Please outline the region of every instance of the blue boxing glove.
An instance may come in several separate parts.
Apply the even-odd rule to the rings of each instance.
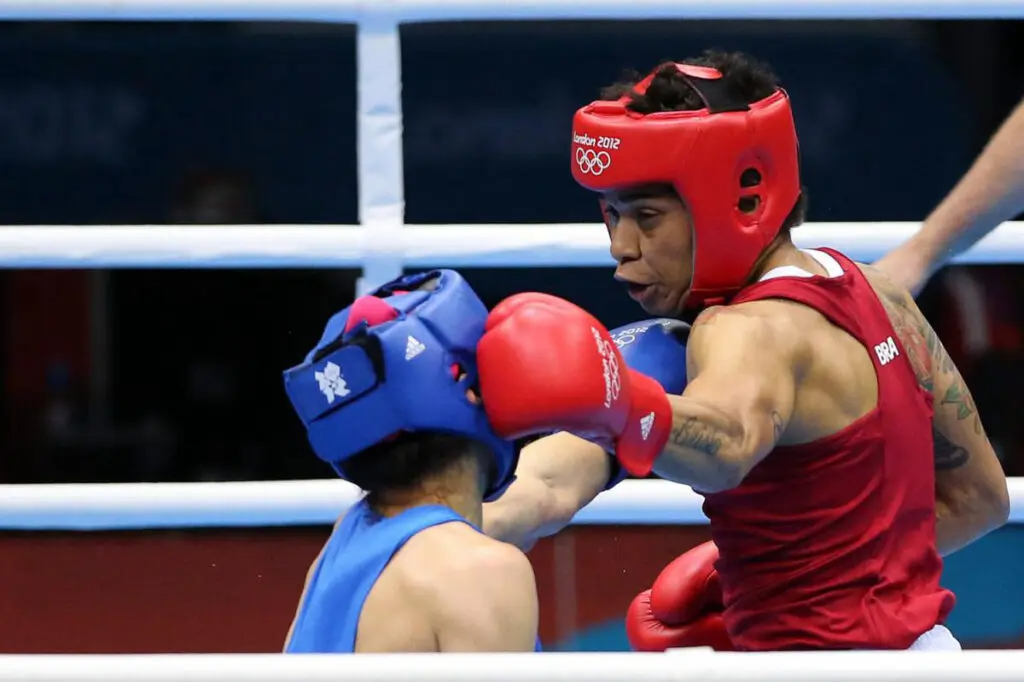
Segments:
[[[686,343],[690,330],[690,325],[678,320],[658,318],[617,328],[610,333],[627,366],[659,382],[667,394],[681,395],[687,384],[686,359]]]
[[[686,345],[691,325],[678,320],[657,318],[620,327],[610,332],[612,339],[616,344],[624,360],[629,367],[659,382],[667,394],[681,395],[687,384],[686,357]],[[605,490],[612,488],[627,477],[627,473],[613,457],[611,475]]]

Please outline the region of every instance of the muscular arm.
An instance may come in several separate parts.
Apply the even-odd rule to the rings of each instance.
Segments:
[[[788,304],[769,300],[725,309],[711,309],[696,320],[687,345],[687,368],[690,381],[682,396],[669,396],[673,413],[673,427],[667,444],[653,469],[662,478],[687,484],[702,492],[717,492],[737,486],[752,468],[772,450],[793,413],[800,336],[787,326],[787,316],[771,315],[770,307]]]
[[[894,285],[883,276],[869,268],[864,268],[880,297],[906,350],[920,385],[932,393],[934,404],[933,429],[936,485],[937,544],[940,555],[950,554],[1005,523],[1009,513],[1009,497],[1004,473],[985,432],[975,403],[964,380],[934,331],[907,292]]]
[[[1024,101],[1014,109],[966,174],[926,220],[920,231],[904,244],[878,262],[879,268],[896,281],[916,290],[930,274],[952,257],[966,250],[1000,224],[1024,210]]]
[[[483,530],[487,535],[527,550],[541,537],[552,535],[566,526],[577,512],[593,500],[608,484],[611,468],[609,455],[599,446],[567,433],[558,433],[540,439],[528,445],[522,450],[516,472],[517,479],[498,500],[485,504],[483,512]]]

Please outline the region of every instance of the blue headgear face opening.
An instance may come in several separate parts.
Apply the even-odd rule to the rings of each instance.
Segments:
[[[513,481],[518,455],[515,443],[498,437],[492,430],[482,406],[471,403],[465,392],[477,382],[476,347],[483,333],[488,310],[459,274],[448,269],[401,277],[369,295],[384,299],[397,313],[396,319],[371,327],[362,322],[346,332],[351,306],[331,317],[320,341],[302,364],[283,373],[286,392],[305,427],[314,452],[344,477],[341,465],[346,460],[400,432],[433,432],[468,437],[490,448],[496,465],[483,499],[495,500]],[[459,381],[451,375],[451,365],[458,365],[466,375]]]

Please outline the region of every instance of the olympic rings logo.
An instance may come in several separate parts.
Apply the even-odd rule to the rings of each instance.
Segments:
[[[610,167],[611,162],[611,158],[608,152],[603,151],[597,152],[591,149],[586,149],[578,147],[575,154],[576,161],[582,173],[598,176]]]

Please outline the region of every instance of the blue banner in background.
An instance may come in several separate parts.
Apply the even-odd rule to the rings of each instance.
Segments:
[[[171,222],[177,193],[192,172],[227,172],[250,178],[257,191],[262,221],[352,222],[356,220],[354,43],[352,30],[324,34],[244,33],[203,26],[177,30],[155,24],[66,31],[0,32],[0,167],[6,180],[0,187],[0,223]]]
[[[970,130],[964,111],[942,94],[955,90],[936,65],[914,25],[901,23],[669,22],[637,22],[449,24],[414,25],[403,29],[406,184],[409,222],[572,222],[598,219],[593,199],[572,183],[567,160],[571,115],[628,66],[644,70],[665,59],[697,54],[707,46],[745,50],[772,62],[793,96],[813,220],[910,220],[922,217],[967,166]],[[299,28],[277,25],[241,31],[215,25],[146,25],[0,32],[0,162],[6,180],[0,187],[0,223],[161,222],[170,219],[176,192],[189,172],[226,169],[249,177],[257,195],[260,220],[279,222],[352,222],[356,219],[355,54],[352,27]]]
[[[660,22],[471,23],[411,25],[402,30],[406,210],[409,223],[486,222],[533,223],[598,222],[595,199],[572,182],[567,157],[572,113],[628,68],[647,69],[663,60],[701,53],[706,46],[744,50],[771,62],[793,97],[812,221],[915,220],[924,216],[969,164],[973,128],[958,101],[941,95],[955,89],[932,59],[919,25],[896,22]],[[0,224],[217,222],[355,223],[357,219],[355,43],[353,27],[269,25],[244,28],[206,24],[136,24],[76,27],[72,30],[0,30]],[[465,270],[484,299],[493,303],[513,292],[540,288],[573,299],[614,327],[643,315],[603,270]],[[244,206],[222,207],[233,190]]]
[[[626,68],[645,71],[666,60],[700,55],[707,48],[745,51],[771,64],[792,96],[802,152],[804,182],[809,188],[812,220],[920,220],[957,180],[969,161],[971,127],[958,101],[944,96],[953,86],[933,60],[920,25],[894,22],[754,22],[660,21],[550,24],[427,25],[407,27],[402,33],[408,214],[410,222],[572,222],[600,219],[594,200],[570,178],[568,153],[571,118],[576,108],[592,100]]]

